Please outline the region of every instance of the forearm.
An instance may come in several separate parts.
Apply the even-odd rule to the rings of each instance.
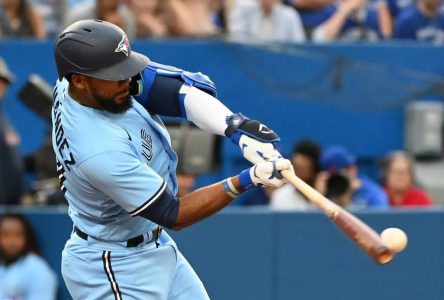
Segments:
[[[383,3],[379,3],[377,8],[378,20],[379,31],[380,31],[382,36],[387,39],[391,38],[393,34],[393,21],[388,7],[386,3],[385,2]]]
[[[178,206],[176,211],[177,215],[174,224],[166,227],[178,230],[187,227],[204,219],[214,214],[219,211],[230,203],[243,192],[255,186],[261,186],[280,187],[285,183],[285,179],[279,174],[283,170],[292,170],[292,166],[289,160],[281,158],[277,158],[273,161],[259,163],[250,168],[243,171],[237,176],[232,177],[220,182],[197,190],[180,198],[178,202],[175,202]]]
[[[322,41],[330,41],[336,39],[339,35],[345,22],[349,15],[349,11],[340,7],[337,11],[331,18],[321,25],[323,28]]]
[[[31,10],[29,13],[30,17],[30,22],[32,25],[33,36],[37,38],[42,39],[46,37],[46,32],[43,19],[35,10]]]
[[[225,190],[222,182],[219,182],[212,185],[201,188],[191,193],[180,198],[180,202],[179,211],[176,223],[172,228],[176,230],[182,229],[200,221],[212,215],[231,203],[234,199],[233,197],[229,196]],[[239,175],[231,178],[233,184],[237,191],[241,192],[245,191],[241,187],[239,181]]]
[[[206,132],[214,134],[223,135],[227,127],[226,120],[227,117],[233,114],[224,104],[214,97],[194,87],[188,87],[184,85],[181,90],[181,94],[186,88],[186,95],[184,101],[185,110],[186,110],[187,119]]]

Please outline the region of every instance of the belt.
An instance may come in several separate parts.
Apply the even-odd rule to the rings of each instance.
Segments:
[[[149,236],[147,242],[146,240],[146,244],[151,243],[149,242],[155,241],[157,246],[159,246],[157,242],[160,236],[163,229],[163,227],[162,226],[158,226],[151,230],[151,236]],[[136,247],[140,244],[144,242],[145,239],[143,234],[135,237],[128,240],[127,241],[126,247],[130,248],[131,247]],[[79,237],[85,240],[88,240],[88,234],[85,233],[75,226],[74,230]]]

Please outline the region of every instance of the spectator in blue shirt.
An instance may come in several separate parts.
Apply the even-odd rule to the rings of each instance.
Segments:
[[[418,0],[417,4],[407,8],[399,14],[395,24],[394,37],[396,39],[405,39],[425,41],[432,42],[440,45],[444,44],[444,14],[439,10],[444,0]]]
[[[37,243],[31,227],[27,220],[23,216],[16,214],[7,214],[0,218],[0,299],[43,300],[56,300],[57,283],[55,274],[39,254]]]
[[[385,208],[389,207],[387,196],[379,185],[363,175],[359,174],[355,156],[348,151],[345,147],[339,146],[331,146],[322,154],[320,163],[323,171],[319,176],[315,185],[318,191],[319,191],[340,205],[349,208]]]
[[[415,0],[382,0],[383,3],[384,2],[386,3],[393,18],[396,18],[399,14],[402,11],[406,8],[414,4],[415,2]],[[376,0],[377,1],[381,1],[381,0]]]
[[[311,36],[312,30],[329,18],[332,12],[335,8],[335,4],[336,0],[283,0],[284,3],[293,7],[297,10],[301,18],[304,28],[306,32],[307,36]]]
[[[377,5],[367,5],[366,0],[341,0],[334,4],[326,7],[316,13],[316,18],[311,19],[317,21],[313,23],[315,27],[312,33],[312,40],[315,42],[328,42],[336,40],[343,40],[350,41],[363,40],[374,41],[378,40],[382,37],[387,37],[385,30],[381,30],[380,20],[381,16]]]

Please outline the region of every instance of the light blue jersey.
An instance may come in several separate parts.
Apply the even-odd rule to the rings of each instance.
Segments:
[[[133,99],[131,109],[123,113],[115,114],[84,106],[70,97],[68,90],[68,81],[57,81],[54,91],[53,120],[53,146],[56,156],[61,188],[69,204],[69,213],[75,228],[62,253],[62,276],[73,299],[89,300],[104,299],[137,299],[168,300],[209,299],[204,286],[166,231],[155,236],[157,225],[154,220],[160,219],[174,201],[177,190],[176,172],[177,156],[173,151],[168,133],[157,115],[150,115],[144,107]]]
[[[69,205],[69,214],[74,224],[72,233],[62,252],[61,271],[70,295],[76,300],[116,299],[175,300],[205,300],[209,298],[201,281],[163,228],[181,228],[188,214],[180,216],[181,199],[176,196],[178,186],[176,177],[177,157],[172,149],[169,135],[159,116],[179,117],[189,120],[207,132],[223,135],[227,127],[226,118],[233,113],[215,98],[216,90],[214,83],[205,75],[199,72],[195,73],[153,62],[144,55],[132,51],[128,38],[122,29],[110,23],[100,20],[83,20],[70,25],[58,36],[55,47],[55,56],[59,80],[54,87],[52,117],[52,141],[57,161],[57,169],[62,190]],[[77,84],[76,75],[97,79],[82,87]],[[118,86],[135,97],[127,99],[122,95],[107,93],[113,90],[117,93]],[[103,105],[97,109],[84,104],[92,100]],[[98,99],[98,89],[106,88],[102,95],[107,99]],[[106,98],[115,95],[114,99]]]
[[[30,253],[8,266],[0,265],[0,300],[13,300],[17,299],[24,300],[55,300],[57,291],[57,281],[54,273],[42,258],[34,254]]]
[[[109,241],[123,241],[147,232],[155,224],[147,219],[136,215],[145,209],[168,187],[175,194],[177,190],[176,173],[177,157],[173,151],[168,133],[158,117],[149,115],[139,103],[133,100],[133,106],[125,113],[115,114],[84,106],[71,98],[68,93],[68,82],[64,80],[58,81],[54,90],[55,101],[53,111],[53,146],[56,154],[59,177],[62,184],[62,189],[69,204],[69,214],[75,226],[92,237]]]

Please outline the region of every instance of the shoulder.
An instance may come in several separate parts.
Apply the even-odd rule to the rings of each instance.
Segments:
[[[66,98],[60,102],[59,108],[54,108],[53,119],[53,139],[55,146],[65,148],[66,144],[79,163],[84,160],[98,153],[114,149],[131,149],[132,146],[129,135],[122,127],[118,125],[115,119],[122,116],[114,116],[110,114],[82,106],[74,100]]]
[[[95,3],[92,1],[88,3],[83,2],[76,5],[71,9],[68,11],[65,17],[64,23],[64,27],[66,27],[73,23],[73,22],[84,19],[89,19],[94,18],[95,13],[96,9]]]
[[[28,265],[37,266],[46,266],[46,263],[43,258],[33,253],[29,253],[23,258],[23,262]]]
[[[281,187],[275,190],[272,195],[272,201],[276,201],[281,199],[284,198],[293,196],[296,192],[294,187],[290,184],[286,184]]]
[[[97,8],[96,9],[96,5],[93,1],[87,2],[84,1],[77,4],[73,7],[71,8],[69,13],[73,15],[79,15],[88,13],[89,14],[94,14]]]
[[[311,207],[310,203],[305,199],[303,195],[298,192],[291,184],[286,184],[275,191],[274,191],[271,197],[270,205],[273,209],[282,210],[303,210],[307,209]]]
[[[411,5],[400,12],[397,18],[396,22],[398,23],[411,22],[412,20],[416,20],[422,18],[422,14],[419,11],[416,5]]]
[[[360,175],[359,178],[363,184],[363,188],[370,189],[377,189],[382,191],[383,190],[382,186],[381,186],[371,179],[366,176]]]
[[[27,271],[34,272],[36,272],[33,274],[49,274],[50,276],[54,275],[54,273],[51,269],[46,261],[41,257],[33,253],[30,253],[24,257],[23,262],[24,266],[26,266]]]
[[[360,179],[362,183],[361,191],[364,193],[371,199],[383,202],[388,202],[388,200],[387,196],[382,187],[373,181],[365,177],[361,177]]]
[[[251,16],[251,14],[256,14],[261,11],[259,2],[257,1],[253,1],[249,0],[251,1],[240,1],[235,4],[230,11],[230,14],[236,14],[243,13],[247,15],[247,16]]]
[[[54,293],[56,289],[57,285],[57,277],[54,271],[50,267],[48,263],[41,257],[33,253],[29,253],[24,259],[21,272],[25,276],[23,279],[26,283],[26,289],[28,289],[28,292],[34,292],[39,291],[40,295],[42,289],[44,289],[45,293]],[[45,296],[43,298],[47,299]]]
[[[289,6],[279,3],[275,7],[277,14],[289,18],[298,18],[299,16],[299,15],[296,10]]]
[[[380,193],[385,194],[383,189],[380,185],[368,178],[364,178],[366,177],[362,178],[361,179],[363,183],[363,189],[367,190],[368,192],[375,193]]]
[[[242,9],[255,8],[260,8],[260,6],[259,1],[253,0],[245,0],[243,1],[238,1],[233,7],[234,9],[234,7]]]
[[[432,201],[428,194],[423,190],[417,187],[413,187],[411,188],[410,188],[406,197],[408,201],[412,201],[418,204],[432,204]]]
[[[101,153],[116,153],[120,151],[126,151],[134,152],[133,146],[131,142],[131,137],[127,131],[119,126],[112,124],[103,124],[97,125],[90,125],[95,127],[92,129],[87,127],[79,128],[84,130],[74,138],[71,138],[71,147],[73,147],[73,153],[78,155],[79,163],[82,161]]]

